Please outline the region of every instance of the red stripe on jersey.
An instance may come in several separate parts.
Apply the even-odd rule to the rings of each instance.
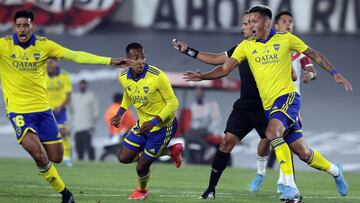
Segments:
[[[302,69],[303,69],[308,65],[313,65],[311,59],[309,57],[305,56],[301,58],[300,61]]]
[[[296,53],[292,55],[292,60],[296,60],[301,54],[302,53],[297,52]]]

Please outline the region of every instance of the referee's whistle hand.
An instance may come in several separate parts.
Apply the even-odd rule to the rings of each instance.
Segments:
[[[187,43],[179,41],[175,40],[177,41],[173,41],[172,43],[174,48],[181,52],[186,52],[186,51],[188,48],[189,47]]]

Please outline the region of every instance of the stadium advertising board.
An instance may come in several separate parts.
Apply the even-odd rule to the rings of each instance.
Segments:
[[[53,33],[64,33],[65,31],[75,35],[81,35],[85,34],[94,28],[106,17],[116,10],[119,4],[123,0],[2,0],[0,3],[0,31],[4,32],[10,30],[13,20],[13,16],[15,12],[21,9],[31,9],[36,15],[35,21],[42,31]]]
[[[134,20],[135,25],[142,27],[153,27],[167,29],[178,29],[210,31],[231,31],[238,32],[241,24],[242,16],[245,10],[256,4],[264,4],[269,6],[275,14],[280,11],[287,10],[293,13],[296,24],[296,31],[300,33],[354,33],[358,34],[360,30],[360,0],[134,0],[134,7],[135,11]]]

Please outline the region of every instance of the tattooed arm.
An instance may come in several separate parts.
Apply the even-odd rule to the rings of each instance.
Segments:
[[[329,72],[333,77],[336,82],[343,85],[346,91],[352,91],[352,87],[351,83],[347,80],[339,73],[338,73],[328,59],[319,52],[309,47],[308,49],[303,52],[303,54],[304,54],[320,65],[323,69]]]

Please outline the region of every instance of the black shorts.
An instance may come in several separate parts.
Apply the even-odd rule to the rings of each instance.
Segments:
[[[226,127],[225,133],[227,132],[231,133],[235,135],[241,140],[253,129],[255,128],[261,139],[262,138],[266,138],[265,133],[266,127],[267,129],[268,120],[266,117],[264,110],[245,110],[233,109],[228,119]]]

